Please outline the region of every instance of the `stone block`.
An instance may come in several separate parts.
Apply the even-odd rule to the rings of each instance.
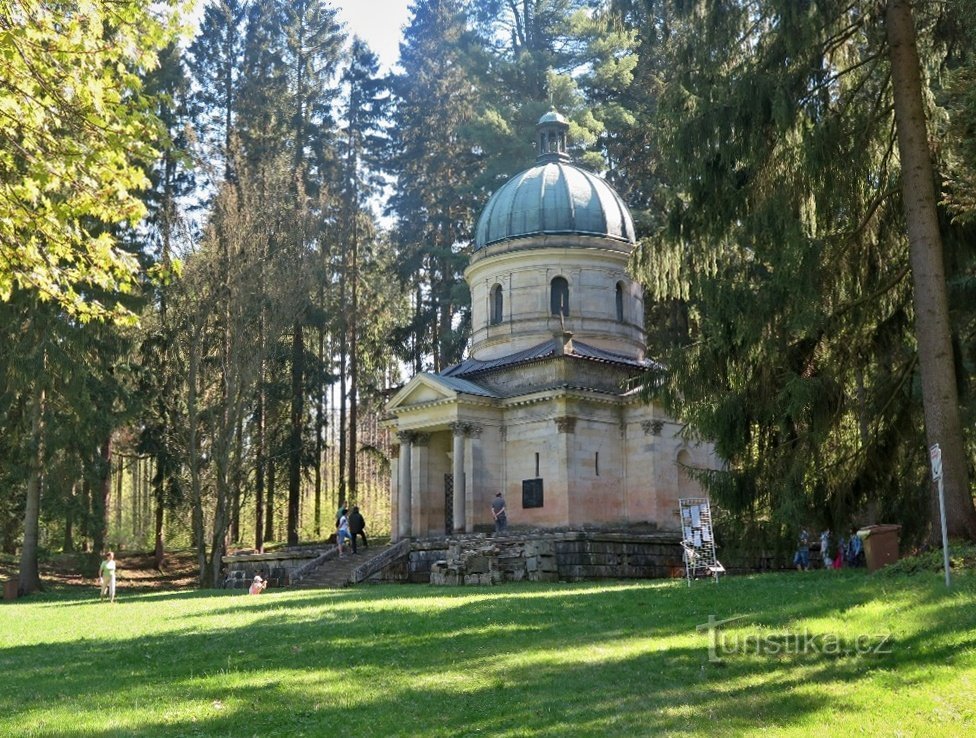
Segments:
[[[538,571],[539,567],[539,561],[538,557],[531,557],[525,559],[525,570],[530,573]]]
[[[539,557],[538,562],[538,570],[546,572],[554,572],[558,571],[558,564],[554,557]]]
[[[485,556],[477,555],[471,557],[465,561],[464,568],[469,573],[476,574],[487,573],[489,570],[489,559]]]

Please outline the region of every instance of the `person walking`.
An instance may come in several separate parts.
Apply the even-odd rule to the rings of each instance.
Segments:
[[[353,506],[349,516],[349,528],[351,536],[352,546],[352,551],[354,554],[358,553],[357,548],[357,536],[361,536],[363,541],[363,547],[368,549],[368,541],[365,532],[366,523],[364,518],[361,514],[358,506]]]
[[[100,599],[104,599],[107,594],[109,601],[114,603],[116,590],[116,562],[114,558],[114,552],[108,551],[100,565],[99,574],[101,581]]]
[[[496,534],[503,533],[507,527],[507,518],[505,502],[501,492],[498,492],[491,504],[491,508],[495,523],[495,530]]]
[[[810,563],[809,554],[809,535],[806,529],[801,529],[798,540],[798,546],[794,556],[793,562],[798,571],[805,571],[809,570]]]
[[[337,525],[337,531],[336,536],[339,558],[345,555],[343,546],[344,542],[352,540],[349,527],[349,521],[346,509],[342,507]]]
[[[831,553],[831,538],[829,530],[824,530],[820,536],[820,547],[822,563],[824,569],[833,569],[833,561]]]

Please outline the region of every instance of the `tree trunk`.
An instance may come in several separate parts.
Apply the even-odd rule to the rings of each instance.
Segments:
[[[118,462],[117,469],[115,475],[115,496],[114,500],[115,518],[115,527],[121,536],[123,519],[122,518],[122,493],[123,477],[124,457],[120,456]]]
[[[75,512],[75,502],[77,483],[72,485],[68,495],[65,517],[65,525],[62,549],[64,553],[74,553],[73,531]]]
[[[357,455],[358,441],[358,319],[358,195],[352,215],[352,244],[350,290],[351,294],[351,308],[349,314],[349,342],[350,352],[349,361],[350,383],[349,389],[348,474],[349,483],[346,499],[351,503],[358,500],[357,492],[358,480]],[[355,180],[355,169],[351,175]]]
[[[260,384],[258,392],[256,415],[256,430],[255,501],[255,550],[262,554],[264,546],[265,490],[266,452],[265,407],[264,372],[262,367]]]
[[[32,444],[24,521],[24,535],[20,563],[19,585],[18,589],[20,594],[29,594],[41,589],[38,564],[39,519],[43,466],[43,418],[45,394],[39,378],[35,378],[34,394],[32,404],[31,434]]]
[[[92,495],[92,525],[93,551],[100,556],[107,549],[106,542],[108,505],[112,488],[111,481],[112,449],[111,431],[109,431],[100,448],[100,457],[96,462],[96,467],[98,478],[97,493]]]
[[[243,420],[239,418],[235,433],[233,475],[230,524],[230,540],[235,543],[240,542],[240,517],[242,501],[242,486],[241,475],[244,454],[243,441]]]
[[[275,462],[274,458],[269,458],[267,468],[267,483],[265,513],[264,543],[275,540],[274,531],[274,509],[275,487]]]
[[[130,463],[130,483],[132,494],[131,500],[132,510],[132,529],[133,537],[138,539],[141,527],[140,519],[139,490],[138,456],[132,456]]]
[[[187,452],[190,473],[192,505],[192,525],[194,544],[196,549],[198,568],[198,582],[202,588],[205,580],[206,564],[205,538],[199,444],[199,425],[198,390],[197,385],[201,362],[201,330],[198,324],[194,329],[189,349],[189,359],[187,377]]]
[[[316,385],[315,455],[314,482],[314,531],[316,540],[321,540],[322,467],[323,461],[324,396],[325,384],[322,377],[323,373],[320,369]],[[320,367],[325,366],[325,328],[320,325],[318,332],[318,354]],[[324,312],[324,288],[320,286],[319,293],[319,308]]]
[[[346,283],[348,279],[348,264],[344,249],[342,275],[340,283],[340,292],[339,303],[343,308],[339,320],[339,385],[338,408],[339,412],[338,421],[338,474],[337,483],[339,501],[347,501],[346,481],[347,444],[348,440],[347,427],[347,378],[348,356],[348,317],[346,309]]]
[[[969,489],[967,461],[961,427],[949,318],[945,271],[924,105],[914,22],[910,0],[889,0],[886,19],[891,63],[895,115],[902,172],[902,197],[907,225],[914,291],[915,331],[919,354],[926,433],[929,444],[940,444],[943,459],[946,517],[949,535],[976,540],[976,511]],[[940,539],[938,496],[933,483],[930,501],[932,525],[930,536],[934,542]]]
[[[165,508],[161,497],[157,497],[155,512],[155,530],[154,565],[157,570],[161,571],[165,554],[164,543],[164,532]]]
[[[288,546],[295,546],[299,543],[300,513],[300,496],[302,453],[302,438],[304,407],[303,399],[304,375],[304,354],[303,331],[301,323],[296,321],[293,332],[292,358],[290,435],[289,450],[289,488],[286,538]]]

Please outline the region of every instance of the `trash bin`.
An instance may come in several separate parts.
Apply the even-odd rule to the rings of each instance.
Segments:
[[[857,531],[857,536],[863,540],[867,567],[869,572],[873,572],[885,566],[898,560],[898,552],[900,525],[884,524],[868,526]]]
[[[9,579],[4,582],[3,591],[3,601],[12,601],[17,599],[18,594],[19,580],[17,579]]]

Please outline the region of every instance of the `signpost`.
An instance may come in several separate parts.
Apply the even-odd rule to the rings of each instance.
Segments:
[[[935,443],[929,448],[933,481],[937,482],[938,486],[942,540],[944,557],[944,565],[946,586],[951,587],[950,574],[950,565],[946,518],[943,482],[942,453],[939,444]]]

